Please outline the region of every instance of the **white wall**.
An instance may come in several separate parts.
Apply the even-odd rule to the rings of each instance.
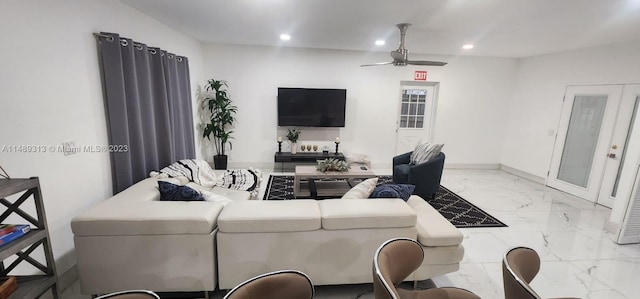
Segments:
[[[341,151],[363,153],[370,156],[374,164],[390,166],[395,147],[395,123],[397,118],[400,81],[407,80],[411,81],[415,70],[428,70],[428,81],[440,82],[435,135],[435,141],[445,143],[444,151],[447,155],[447,164],[499,164],[508,103],[515,71],[516,60],[497,58],[412,56],[412,59],[446,60],[450,63],[444,67],[422,67],[412,66],[402,67],[384,66],[362,68],[360,64],[391,60],[386,53],[368,53],[364,52],[245,46],[216,45],[211,44],[204,47],[204,74],[207,79],[211,78],[228,80],[230,86],[231,98],[239,108],[233,150],[229,152],[230,163],[237,165],[273,165],[273,154],[277,149],[276,139],[279,135],[286,139],[284,129],[278,130],[276,105],[277,87],[347,88],[347,104],[346,127],[337,129],[319,129],[303,128],[299,143],[328,144],[334,149],[333,141],[337,135],[342,138]],[[208,151],[204,156],[210,161],[212,153]]]
[[[511,104],[502,153],[502,164],[541,177],[546,177],[551,159],[554,143],[554,135],[557,128],[562,107],[562,99],[567,85],[588,85],[640,83],[640,42],[630,42],[596,47],[521,59],[518,66],[517,79]],[[613,222],[619,222],[623,216],[625,201],[617,201],[614,207],[611,218]],[[628,182],[621,180],[620,192],[630,192]],[[621,194],[620,198],[629,197]],[[548,134],[551,129],[554,134]]]
[[[562,107],[562,99],[567,85],[591,85],[633,83],[640,83],[640,42],[609,45],[579,50],[526,58],[519,61],[514,92],[508,113],[509,115],[502,153],[502,164],[542,177],[546,177],[551,157],[555,135]],[[549,134],[549,130],[553,130],[553,134]]]
[[[59,145],[65,141],[75,141],[75,145],[104,145],[108,143],[96,43],[92,33],[102,31],[114,32],[152,46],[158,46],[189,58],[193,86],[202,79],[202,49],[200,43],[117,1],[31,1],[3,1],[0,5],[0,105],[0,149],[5,145]],[[108,197],[112,193],[109,154],[81,153],[65,157],[62,153],[9,153],[0,151],[0,163],[12,177],[40,176],[48,222],[59,274],[75,264],[74,246],[69,221],[76,215]]]

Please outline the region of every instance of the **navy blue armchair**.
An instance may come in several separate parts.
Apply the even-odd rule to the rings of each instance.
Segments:
[[[439,189],[445,159],[445,155],[442,151],[434,158],[424,163],[414,165],[410,163],[411,152],[394,157],[393,160],[393,182],[399,184],[412,184],[416,186],[413,193],[424,198],[430,197],[434,198],[436,193]]]

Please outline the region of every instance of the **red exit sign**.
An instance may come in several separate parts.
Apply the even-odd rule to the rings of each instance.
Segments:
[[[415,71],[414,76],[414,80],[426,81],[427,77],[427,72],[425,71]]]

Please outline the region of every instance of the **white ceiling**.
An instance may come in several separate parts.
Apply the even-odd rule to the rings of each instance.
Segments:
[[[230,44],[269,45],[330,49],[377,51],[390,51],[397,47],[399,36],[395,24],[403,22],[413,23],[407,33],[406,47],[413,53],[510,57],[523,57],[592,46],[640,39],[640,0],[232,0],[120,0],[124,3],[139,10],[184,33],[204,42]],[[279,34],[287,32],[293,37],[286,43],[279,40]],[[460,49],[464,43],[474,43],[476,47],[468,52]],[[373,42],[377,39],[386,39],[387,43],[384,47],[376,47]]]

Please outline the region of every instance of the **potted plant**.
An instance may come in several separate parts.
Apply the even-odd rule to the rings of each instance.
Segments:
[[[349,170],[350,166],[348,162],[341,160],[340,160],[333,158],[328,158],[326,159],[317,161],[317,170],[318,170],[324,173],[325,172],[330,171],[345,172]]]
[[[291,143],[291,152],[292,154],[296,154],[297,150],[297,141],[299,137],[300,131],[299,129],[289,129],[287,135],[286,135],[288,139]]]
[[[204,124],[203,132],[203,136],[210,140],[213,140],[216,153],[214,157],[214,169],[226,169],[228,158],[225,152],[227,142],[230,148],[233,146],[231,142],[233,130],[228,130],[228,127],[232,126],[235,120],[235,115],[237,111],[237,107],[232,104],[227,91],[228,85],[227,81],[210,79],[207,83],[205,88],[207,92],[203,99],[202,108],[210,112],[209,122]]]

